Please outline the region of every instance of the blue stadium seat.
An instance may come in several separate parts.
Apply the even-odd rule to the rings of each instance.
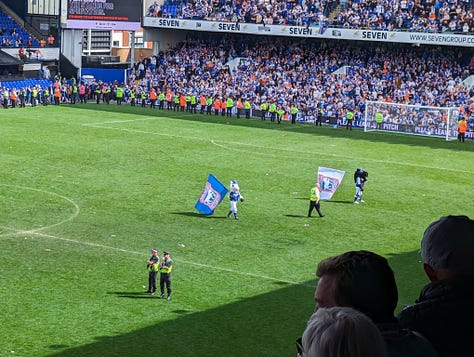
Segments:
[[[9,89],[14,89],[12,88],[20,89],[24,87],[29,86],[31,87],[39,84],[43,88],[48,86],[52,83],[50,80],[44,79],[24,79],[26,80],[16,81],[5,81],[1,82],[3,86]]]
[[[21,38],[25,47],[29,37],[33,37],[33,42],[32,47],[39,47],[39,42],[35,39],[33,35],[27,32],[21,25],[16,22],[9,16],[0,9],[0,28],[5,28],[7,33],[2,37],[6,37],[12,41],[12,47],[16,47],[16,39]],[[14,27],[17,31],[19,37],[10,36],[10,32]]]

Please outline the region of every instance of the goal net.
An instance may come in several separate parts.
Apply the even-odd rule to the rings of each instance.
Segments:
[[[457,138],[457,119],[460,113],[458,108],[424,106],[372,101],[367,101],[365,106],[364,127],[364,131],[377,131],[394,132],[415,135],[442,137],[448,140]]]

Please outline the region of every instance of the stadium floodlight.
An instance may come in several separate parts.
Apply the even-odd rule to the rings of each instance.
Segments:
[[[449,107],[439,107],[403,104],[386,102],[372,101],[367,101],[365,106],[364,127],[364,132],[373,131],[378,131],[393,132],[413,135],[443,137],[447,140],[452,140],[457,138],[457,119],[460,113],[459,108]]]

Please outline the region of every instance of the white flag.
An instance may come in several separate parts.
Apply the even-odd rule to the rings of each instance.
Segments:
[[[345,173],[345,171],[338,170],[330,168],[322,167],[318,167],[318,181],[320,185],[321,193],[320,200],[329,200],[334,194],[341,183]]]

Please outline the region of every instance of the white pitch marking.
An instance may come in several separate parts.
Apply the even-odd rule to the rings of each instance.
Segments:
[[[147,131],[134,129],[120,128],[115,128],[106,126],[96,125],[86,125],[95,128],[113,130],[123,131],[132,133],[136,133],[143,134],[160,136],[184,139],[190,139],[195,140],[208,141],[206,138],[206,140],[202,138],[198,137],[189,137],[172,134],[168,134],[151,132]]]
[[[51,228],[61,225],[74,219],[78,216],[80,211],[80,207],[71,199],[65,196],[58,194],[54,192],[28,187],[6,184],[0,183],[1,186],[11,187],[43,193],[55,196],[67,201],[74,206],[75,210],[71,216],[57,223],[47,226],[37,228],[29,230],[18,230],[13,233],[8,233],[0,235],[0,237],[5,236],[17,235],[19,232],[24,233],[34,233]],[[0,227],[5,229],[12,230],[16,229],[9,227]]]
[[[313,288],[315,287],[312,285],[299,283],[280,279],[262,275],[225,268],[222,268],[204,264],[182,260],[174,259],[175,261],[186,264],[193,265],[212,270],[221,271],[230,273],[258,278],[266,280],[270,280],[284,283],[293,285],[307,286]],[[59,237],[43,233],[31,231],[24,231],[22,232],[17,232],[17,234],[23,233],[48,238],[59,240],[72,243],[110,250],[112,250],[138,255],[143,255],[143,253],[105,245],[89,242],[79,241],[67,238]]]
[[[108,121],[104,122],[91,123],[81,124],[84,126],[94,126],[102,124],[107,124],[124,123],[140,121],[155,120],[158,118],[166,118],[164,117],[141,117],[137,119],[123,120]]]
[[[265,275],[261,275],[252,273],[244,272],[226,268],[222,268],[200,263],[192,262],[184,260],[178,260],[173,258],[175,261],[186,264],[197,266],[211,270],[221,271],[229,273],[257,278],[279,282],[284,283],[291,285],[295,285],[308,287],[312,289],[315,289],[315,284],[310,285],[310,284],[299,283],[292,281],[288,281],[271,277]],[[88,242],[76,241],[76,240],[50,235],[44,233],[32,232],[24,232],[29,233],[34,235],[68,242],[78,244],[86,245],[99,248],[110,250],[114,250],[126,253],[143,256],[143,253],[99,244]],[[400,302],[396,304],[404,307],[408,305]]]
[[[306,284],[298,283],[293,282],[275,278],[263,275],[260,275],[252,273],[237,271],[231,269],[223,268],[219,268],[212,266],[204,264],[186,261],[184,260],[180,260],[180,262],[210,269],[220,270],[223,271],[242,275],[254,277],[270,280],[281,282],[293,285],[297,285],[308,286],[313,288],[316,286]]]
[[[146,131],[123,128],[116,128],[90,124],[84,124],[82,125],[102,129],[122,131],[143,134],[177,138],[190,140],[209,141],[209,139],[201,137],[182,136],[180,135],[159,133]],[[419,168],[438,170],[442,170],[452,172],[470,174],[474,174],[474,171],[461,170],[448,168],[442,168],[437,166],[421,165],[402,162],[390,161],[386,160],[370,159],[365,158],[364,161],[371,162]],[[270,150],[277,150],[300,154],[308,154],[308,151],[302,151],[285,148],[278,148],[254,144],[211,139],[211,143],[222,148],[243,152],[246,151],[226,147],[226,146],[217,144],[217,141],[225,144],[245,146]],[[319,156],[323,156],[335,158],[341,160],[355,161],[354,160],[360,161],[360,158],[334,154],[328,154],[318,153]],[[248,152],[254,154],[256,152]]]
[[[447,171],[470,174],[474,174],[474,172],[464,170],[460,170],[447,168],[442,168],[435,166],[422,165],[414,164],[403,162],[389,161],[387,160],[369,159],[366,158],[365,161],[396,165],[430,169],[439,169]],[[278,150],[301,154],[307,153],[308,152],[282,148],[276,148],[244,143],[225,141],[217,140],[224,143],[245,146],[257,147],[259,148],[273,150]],[[227,150],[231,150],[241,152],[255,154],[259,154],[276,157],[279,156],[269,153],[257,153],[228,147],[224,145],[218,144],[215,140],[211,140],[211,143],[219,147],[223,148]],[[333,154],[328,154],[320,153],[317,155],[324,156],[328,156],[333,157],[339,160],[355,160],[355,158],[348,156]]]
[[[270,152],[254,152],[256,151],[251,152],[248,150],[232,148],[216,143],[216,141],[215,140],[211,140],[211,143],[216,146],[222,148],[226,150],[231,150],[237,152],[246,153],[246,154],[250,153],[255,156],[255,155],[271,157],[279,157],[279,155],[274,154]]]
[[[0,234],[0,237],[4,237],[13,236],[19,235],[20,232],[23,232],[15,228],[11,227],[4,226],[0,226],[0,229],[6,230],[12,232],[8,233]]]

